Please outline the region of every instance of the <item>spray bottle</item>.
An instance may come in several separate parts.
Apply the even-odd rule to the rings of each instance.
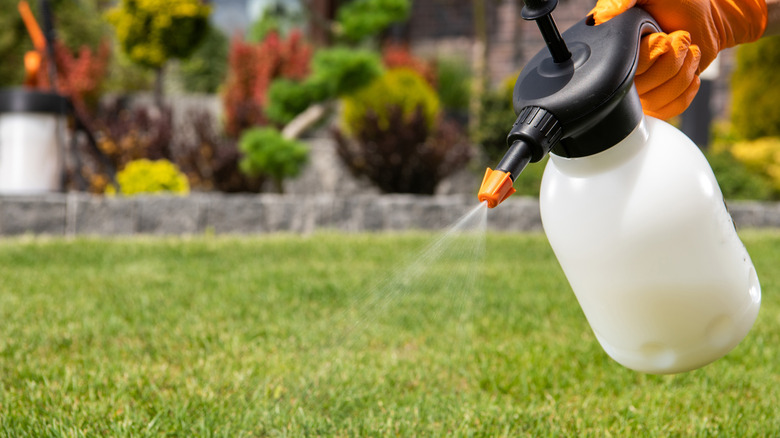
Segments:
[[[488,168],[478,196],[492,208],[514,193],[513,181],[529,162],[536,162],[551,154],[543,176],[540,197],[541,216],[545,233],[594,333],[607,354],[622,365],[638,371],[656,374],[686,372],[713,362],[733,349],[749,331],[757,317],[761,298],[760,284],[751,260],[736,231],[710,166],[696,145],[673,126],[644,114],[633,82],[640,38],[660,28],[642,9],[634,8],[596,27],[588,17],[560,35],[551,16],[558,0],[526,0],[522,18],[536,21],[547,44],[521,71],[514,89],[513,106],[518,117],[508,136],[509,149],[494,171]]]

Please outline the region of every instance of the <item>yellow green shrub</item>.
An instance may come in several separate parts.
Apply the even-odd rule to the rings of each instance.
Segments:
[[[768,177],[776,191],[780,191],[780,138],[776,137],[765,137],[756,140],[739,142],[734,144],[730,149],[731,154],[739,161],[752,171],[760,173]]]
[[[116,176],[118,188],[110,184],[105,193],[112,194],[119,193],[125,195],[167,193],[173,193],[183,195],[189,193],[189,183],[187,177],[174,164],[167,160],[159,160],[153,161],[146,159],[140,159],[129,162]]]
[[[390,124],[390,114],[400,107],[403,120],[411,120],[418,110],[422,113],[429,130],[434,129],[440,108],[440,102],[435,90],[418,73],[409,69],[401,68],[389,70],[370,84],[351,95],[343,99],[343,112],[342,119],[344,132],[355,135],[362,131],[367,115],[372,114],[377,117],[379,128],[386,131]]]

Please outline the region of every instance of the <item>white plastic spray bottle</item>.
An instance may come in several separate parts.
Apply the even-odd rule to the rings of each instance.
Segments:
[[[513,193],[512,182],[529,162],[535,162],[551,153],[542,181],[540,207],[545,233],[598,341],[610,357],[630,369],[655,374],[677,373],[697,369],[724,356],[746,336],[758,314],[761,299],[760,284],[751,260],[738,236],[711,168],[698,148],[684,134],[663,121],[644,116],[633,82],[640,37],[660,28],[642,9],[632,9],[597,27],[586,18],[560,36],[550,14],[558,0],[526,1],[523,18],[536,20],[550,50],[539,52],[523,69],[514,89],[514,105],[518,118],[508,138],[509,149],[495,171],[488,169],[478,197],[493,208]]]

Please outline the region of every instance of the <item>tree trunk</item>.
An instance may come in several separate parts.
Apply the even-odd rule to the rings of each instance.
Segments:
[[[164,66],[160,66],[155,71],[154,97],[155,104],[158,108],[162,108],[163,104],[163,99],[164,75]]]

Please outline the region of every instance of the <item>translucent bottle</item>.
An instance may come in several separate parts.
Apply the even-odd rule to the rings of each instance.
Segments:
[[[667,123],[645,116],[633,81],[641,36],[661,29],[645,11],[635,7],[598,26],[586,19],[559,35],[550,15],[555,1],[527,1],[522,17],[537,20],[550,52],[541,51],[525,65],[515,84],[513,102],[517,118],[508,137],[509,149],[495,170],[487,170],[478,198],[494,208],[514,192],[513,181],[529,162],[537,162],[550,153],[541,188],[540,203],[544,231],[599,342],[610,356],[628,368],[650,373],[675,373],[695,369],[724,356],[744,338],[756,319],[761,299],[760,285],[753,264],[738,236],[712,171],[702,153],[685,135]]]
[[[723,356],[738,344],[752,327],[758,313],[761,298],[760,285],[751,260],[737,234],[712,171],[702,153],[684,134],[665,122],[647,116],[620,144],[594,155],[577,158],[566,158],[551,154],[542,180],[540,207],[545,233],[597,338],[606,352],[623,366],[649,373],[677,373],[701,367]]]

